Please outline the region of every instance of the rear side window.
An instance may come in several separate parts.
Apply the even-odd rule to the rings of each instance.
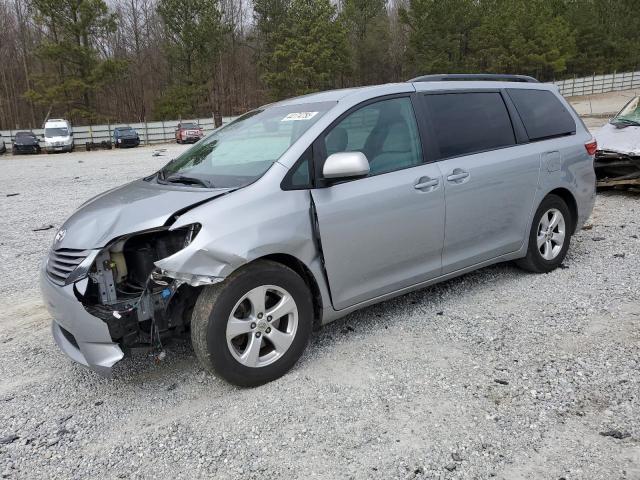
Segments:
[[[431,94],[425,95],[425,100],[432,119],[433,127],[440,150],[440,158],[446,158],[501,148],[515,144],[515,137],[508,111],[500,93],[496,92],[463,92],[465,93]]]
[[[508,93],[512,100],[522,120],[528,136],[531,141],[572,134],[576,133],[576,125],[572,116],[553,93],[545,90],[523,89],[508,89]]]

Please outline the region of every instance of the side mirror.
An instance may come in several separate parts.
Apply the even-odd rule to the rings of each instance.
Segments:
[[[361,177],[368,175],[370,170],[369,163],[366,156],[361,152],[354,151],[352,152],[341,152],[330,155],[326,160],[323,167],[323,177],[327,179],[335,179]]]

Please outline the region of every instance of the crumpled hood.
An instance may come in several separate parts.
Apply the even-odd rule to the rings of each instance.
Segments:
[[[619,128],[607,122],[600,130],[596,132],[595,136],[598,144],[598,150],[608,150],[633,155],[640,155],[640,127],[636,126],[628,126],[623,128]]]
[[[142,180],[138,180],[103,193],[83,204],[63,225],[60,231],[65,231],[63,238],[59,241],[54,240],[53,248],[92,249],[103,247],[112,240],[123,235],[160,227],[164,225],[174,213],[225,194],[230,189],[206,189],[176,185],[162,185]]]

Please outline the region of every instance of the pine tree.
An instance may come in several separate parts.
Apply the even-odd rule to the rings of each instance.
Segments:
[[[327,0],[292,0],[288,2],[270,0],[263,2],[257,8],[257,25],[266,47],[260,62],[263,73],[262,78],[274,99],[303,94],[341,86],[344,75],[348,70],[348,54],[347,41],[344,27],[337,19],[336,8]]]
[[[48,68],[45,73],[33,77],[33,88],[24,95],[34,102],[45,106],[54,114],[63,114],[71,118],[95,120],[96,116],[95,106],[95,96],[100,87],[113,80],[125,67],[125,63],[116,59],[103,58],[98,51],[102,39],[108,34],[116,30],[116,16],[111,13],[103,0],[32,0],[36,11],[35,21],[45,33],[45,37],[35,53]]]

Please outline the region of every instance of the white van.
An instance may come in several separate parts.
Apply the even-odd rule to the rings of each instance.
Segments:
[[[73,150],[74,146],[72,127],[69,121],[62,119],[51,119],[46,122],[44,128],[44,138],[45,142],[44,147],[47,153],[64,151],[69,152]]]

